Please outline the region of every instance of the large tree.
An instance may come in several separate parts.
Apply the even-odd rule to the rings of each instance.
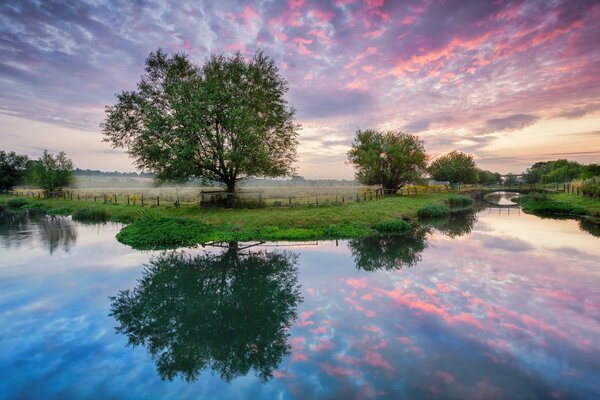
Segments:
[[[26,167],[28,159],[27,155],[19,155],[14,152],[10,152],[0,151],[0,193],[10,191],[17,185],[23,182],[26,175]]]
[[[153,172],[159,180],[180,182],[184,180],[203,179],[221,182],[231,194],[241,179],[256,176],[280,177],[292,173],[296,154],[298,125],[294,121],[295,110],[288,106],[285,95],[288,89],[287,83],[280,75],[274,60],[259,51],[248,61],[239,52],[231,57],[212,55],[202,67],[193,64],[185,54],[175,54],[170,57],[160,49],[148,57],[144,74],[135,91],[124,91],[117,96],[118,101],[115,105],[106,107],[106,119],[102,126],[106,141],[117,147],[125,148],[140,169]]]
[[[65,152],[60,152],[54,155],[44,150],[41,157],[36,161],[32,163],[30,167],[32,176],[30,178],[33,183],[50,193],[60,192],[64,187],[69,185],[73,180],[73,170],[74,166],[72,160],[67,157]]]
[[[472,156],[458,151],[453,151],[433,161],[429,167],[429,171],[433,179],[440,181],[449,181],[452,185],[463,184],[477,183],[479,179],[477,167]]]
[[[426,167],[427,159],[423,143],[418,137],[397,131],[381,132],[376,130],[370,129],[366,130],[358,130],[348,155],[349,162],[356,168],[356,177],[362,183],[368,185],[380,185],[387,191],[394,192],[408,183],[420,180]]]

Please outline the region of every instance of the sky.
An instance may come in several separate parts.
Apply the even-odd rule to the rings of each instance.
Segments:
[[[357,129],[399,130],[420,136],[432,159],[454,149],[473,154],[480,167],[504,173],[519,172],[536,161],[566,158],[586,163],[600,162],[600,1],[571,0],[515,1],[392,1],[388,0],[190,1],[30,1],[0,2],[0,149],[14,151],[37,158],[43,149],[67,152],[78,167],[107,170],[134,171],[132,160],[122,151],[102,142],[101,124],[105,106],[116,103],[115,93],[136,88],[149,52],[161,48],[169,53],[186,52],[194,63],[202,64],[211,54],[240,52],[250,58],[259,48],[275,59],[289,85],[288,100],[300,123],[297,173],[307,178],[353,179],[353,168],[346,163],[346,154]]]

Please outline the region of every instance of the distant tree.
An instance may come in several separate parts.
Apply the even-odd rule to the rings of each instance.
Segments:
[[[478,170],[479,182],[481,184],[487,185],[501,182],[501,175],[488,170],[480,170],[482,169]]]
[[[505,178],[505,179],[504,183],[507,185],[514,185],[518,183],[516,175],[512,173],[508,173]]]
[[[26,155],[19,155],[14,152],[10,152],[0,151],[0,193],[7,192],[13,189],[17,185],[22,184],[26,176],[26,169],[28,158]]]
[[[137,167],[155,174],[162,181],[204,179],[221,182],[231,194],[240,180],[254,176],[280,177],[292,174],[296,154],[298,125],[294,123],[295,110],[288,106],[285,95],[288,89],[287,83],[280,75],[274,61],[259,50],[248,62],[239,52],[231,57],[213,54],[202,67],[192,64],[185,54],[175,54],[170,57],[160,49],[147,58],[145,72],[135,91],[117,94],[118,104],[106,107],[106,119],[102,126],[106,141],[117,147],[124,147],[135,160]]]
[[[581,170],[580,174],[577,179],[587,179],[591,178],[595,176],[600,176],[600,164],[587,164],[589,165],[584,165]]]
[[[479,178],[478,175],[478,170],[472,156],[458,151],[453,151],[432,162],[429,168],[430,174],[435,180],[442,181],[449,181],[452,185],[463,184],[477,183]]]
[[[396,131],[381,132],[369,129],[367,130],[358,130],[348,155],[349,163],[355,167],[357,180],[366,185],[380,185],[388,191],[396,191],[408,183],[419,181],[426,168],[427,160],[423,142],[416,136]]]
[[[54,155],[44,150],[41,157],[32,164],[32,181],[35,185],[39,186],[48,192],[58,192],[71,183],[73,179],[73,163],[66,155],[64,151]]]

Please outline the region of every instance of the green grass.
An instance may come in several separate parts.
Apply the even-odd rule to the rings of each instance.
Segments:
[[[546,195],[533,194],[516,198],[515,201],[519,203],[525,212],[543,215],[581,215],[600,216],[600,201],[594,199],[567,193],[560,193],[556,194],[544,194]]]
[[[411,227],[410,223],[400,219],[395,220],[386,221],[374,224],[373,229],[379,233],[389,234],[402,233],[409,231]]]
[[[131,224],[120,232],[119,241],[141,248],[159,248],[167,245],[166,236],[174,236],[168,246],[185,245],[209,241],[248,240],[307,240],[360,237],[388,230],[401,231],[407,228],[404,221],[416,220],[418,210],[427,205],[437,204],[443,207],[445,202],[453,194],[444,192],[395,197],[364,202],[347,204],[334,204],[318,206],[274,207],[255,209],[233,209],[211,208],[203,209],[194,204],[182,205],[179,209],[169,205],[157,207],[127,205],[57,199],[27,199],[28,204],[23,207],[42,204],[44,210],[59,209],[63,212],[68,211],[73,217],[98,213],[105,213],[106,219]],[[198,225],[187,225],[180,223],[181,219],[196,221]],[[11,197],[0,196],[0,204],[7,202]],[[175,227],[179,232],[173,230],[157,230]],[[159,224],[152,225],[151,220],[159,220]],[[170,218],[180,222],[167,223]],[[206,225],[212,229],[206,230]]]

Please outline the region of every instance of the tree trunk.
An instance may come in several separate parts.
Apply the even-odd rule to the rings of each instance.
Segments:
[[[236,204],[235,191],[236,182],[237,181],[233,180],[232,181],[226,182],[225,181],[227,194],[226,195],[226,202],[225,204],[226,208],[234,208]]]

